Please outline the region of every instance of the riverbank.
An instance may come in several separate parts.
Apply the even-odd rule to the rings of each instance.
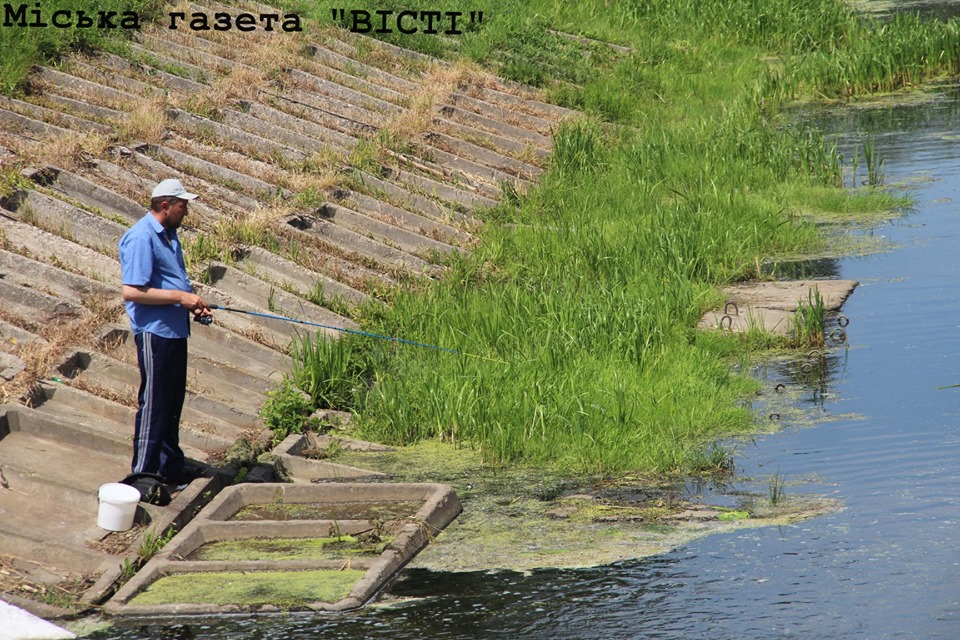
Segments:
[[[882,161],[867,143],[845,162],[814,130],[791,124],[781,111],[789,101],[822,97],[845,99],[874,91],[901,91],[919,82],[956,71],[951,35],[956,26],[899,19],[884,26],[857,18],[840,3],[769,3],[760,14],[741,2],[707,7],[679,1],[661,3],[656,10],[555,6],[545,3],[500,6],[484,29],[449,43],[442,38],[429,44],[451,57],[489,65],[515,79],[539,83],[551,98],[588,114],[557,129],[551,164],[534,190],[483,213],[479,244],[469,255],[452,258],[446,278],[399,291],[388,306],[364,318],[373,331],[459,351],[463,356],[350,340],[336,347],[338,360],[355,363],[341,388],[310,387],[314,400],[347,396],[338,407],[357,411],[360,437],[401,445],[431,439],[477,445],[490,463],[547,466],[578,472],[694,472],[714,440],[754,429],[754,417],[736,403],[755,388],[749,380],[729,374],[729,359],[750,349],[749,344],[699,335],[692,328],[705,311],[721,302],[718,286],[739,280],[767,277],[761,265],[770,259],[822,252],[826,233],[820,223],[904,208],[910,201],[881,189]],[[330,352],[319,348],[302,350],[314,363]],[[306,364],[294,376],[305,383],[316,378]],[[591,40],[564,38],[562,30],[583,31]],[[538,66],[535,75],[521,61],[525,54]]]

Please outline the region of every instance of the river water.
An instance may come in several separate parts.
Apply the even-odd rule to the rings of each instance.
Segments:
[[[201,623],[119,626],[95,635],[99,638],[499,638],[773,639],[780,638],[875,640],[895,638],[960,639],[960,389],[935,389],[960,381],[960,97],[954,90],[928,105],[821,112],[807,117],[824,130],[837,132],[843,148],[871,136],[885,161],[886,184],[904,183],[918,203],[906,216],[868,231],[896,245],[890,252],[820,262],[821,272],[862,282],[843,309],[849,321],[846,345],[835,348],[810,375],[793,364],[771,365],[760,372],[772,384],[783,382],[818,421],[784,423],[782,431],[738,444],[737,469],[742,478],[784,477],[788,492],[825,494],[842,502],[844,509],[788,527],[745,530],[708,537],[657,557],[584,570],[542,570],[527,574],[441,573],[410,569],[388,589],[386,606],[371,606],[352,614],[223,619]],[[745,479],[743,489],[759,489]]]

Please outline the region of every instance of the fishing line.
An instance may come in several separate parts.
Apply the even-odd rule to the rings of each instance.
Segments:
[[[453,354],[471,357],[508,364],[504,361],[475,354],[465,353],[459,350],[451,349],[425,343],[346,328],[270,314],[218,305],[209,305],[210,310],[221,310],[266,318],[318,327],[348,333],[406,344]]]

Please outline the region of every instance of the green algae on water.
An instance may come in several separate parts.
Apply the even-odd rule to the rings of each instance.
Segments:
[[[131,600],[132,605],[154,605],[183,603],[224,605],[233,604],[247,605],[266,604],[293,606],[318,602],[334,603],[346,597],[366,572],[357,570],[314,570],[306,571],[223,572],[176,574],[160,578]]]

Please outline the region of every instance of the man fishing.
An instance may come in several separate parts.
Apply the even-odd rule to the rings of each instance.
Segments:
[[[190,312],[199,317],[210,317],[210,308],[199,295],[195,294],[187,273],[177,230],[188,213],[188,203],[199,196],[188,192],[178,179],[164,179],[153,189],[149,211],[122,236],[119,245],[123,298],[136,343],[140,376],[131,474],[152,474],[179,490],[192,480],[191,471],[185,467],[185,457],[179,445],[179,423],[185,395],[187,374],[187,339],[190,334]]]

